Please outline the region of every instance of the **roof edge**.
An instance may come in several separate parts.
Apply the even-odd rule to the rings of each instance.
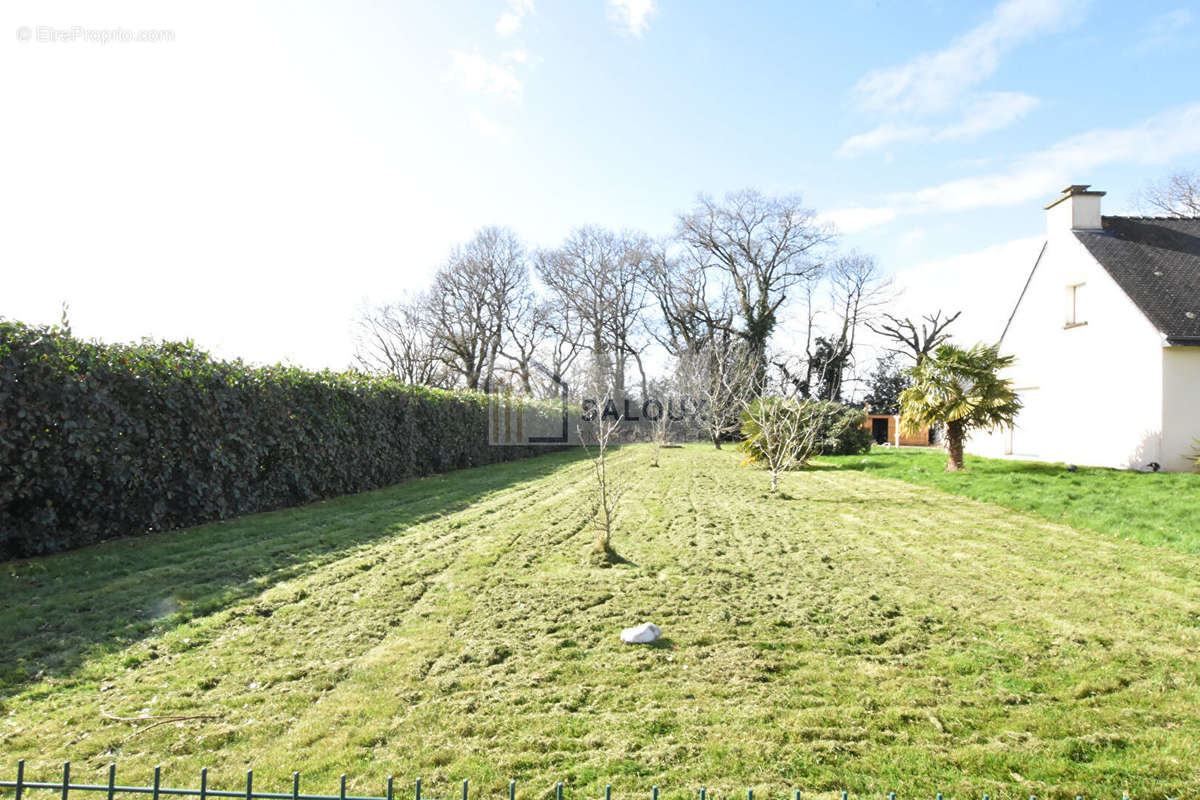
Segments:
[[[1046,211],[1065,201],[1080,196],[1092,196],[1101,197],[1107,194],[1105,191],[1077,191],[1069,194],[1065,194],[1043,207]]]

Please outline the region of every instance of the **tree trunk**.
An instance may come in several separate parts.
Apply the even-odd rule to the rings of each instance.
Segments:
[[[961,421],[957,420],[947,423],[947,440],[948,460],[946,471],[960,471],[964,469],[964,457],[963,453],[964,443],[964,427]]]

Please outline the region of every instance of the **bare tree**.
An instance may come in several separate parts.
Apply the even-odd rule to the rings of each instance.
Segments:
[[[450,385],[451,379],[435,348],[426,311],[427,301],[423,295],[417,294],[395,303],[364,309],[356,323],[356,345],[355,360],[365,371],[386,374],[405,383],[442,387]]]
[[[554,333],[552,318],[552,306],[539,300],[531,289],[514,298],[514,303],[506,313],[503,324],[504,334],[499,353],[510,362],[507,369],[526,396],[535,396],[534,382],[540,379],[535,374],[535,361]]]
[[[875,259],[868,255],[852,252],[834,260],[825,273],[806,279],[801,286],[805,301],[804,336],[801,350],[775,356],[771,362],[779,374],[780,381],[801,397],[841,401],[847,376],[855,367],[855,355],[860,329],[876,319],[882,306],[892,298],[891,280],[882,275]]]
[[[660,466],[661,449],[670,443],[671,424],[672,420],[666,409],[660,409],[658,417],[650,422],[650,434],[652,450],[652,459],[651,466],[656,468]]]
[[[779,311],[792,287],[824,269],[818,253],[833,237],[832,231],[818,222],[814,212],[803,207],[798,196],[768,197],[753,188],[727,194],[721,203],[701,194],[693,210],[679,217],[677,231],[679,240],[690,248],[708,269],[719,270],[727,279],[732,289],[740,319],[737,333],[748,345],[760,376],[766,373],[766,354],[768,341],[776,326]]]
[[[652,457],[651,466],[656,468],[660,466],[661,449],[670,444],[671,436],[676,422],[671,411],[672,381],[659,378],[651,382],[651,398],[643,405],[642,412],[652,449]],[[656,416],[651,415],[652,409]]]
[[[455,249],[447,263],[436,274],[429,296],[433,337],[446,363],[468,389],[488,391],[493,385],[497,359],[510,309],[528,292],[528,269],[522,244],[512,231],[494,227],[481,229],[467,244]]]
[[[884,312],[880,321],[866,323],[869,330],[897,345],[885,348],[889,352],[912,356],[917,365],[921,364],[927,356],[949,337],[946,328],[962,315],[959,311],[943,319],[941,309],[933,314],[927,314],[922,317],[919,325],[910,318],[900,318]]]
[[[505,323],[506,335],[499,354],[508,361],[505,369],[521,392],[532,397],[555,398],[559,396],[564,380],[574,386],[572,368],[582,347],[583,328],[571,309],[562,307],[552,299],[542,299],[531,293],[519,301],[510,311]]]
[[[823,277],[820,273],[806,276],[800,287],[804,297],[805,321],[803,347],[800,352],[784,352],[772,356],[771,363],[778,371],[780,383],[799,396],[807,398],[812,394],[814,387],[814,375],[819,363],[818,350],[820,308],[816,300]]]
[[[1145,187],[1139,195],[1139,206],[1158,214],[1178,218],[1191,218],[1200,217],[1200,171],[1184,171],[1169,175],[1164,178]]]
[[[749,343],[729,335],[713,338],[697,351],[683,354],[677,364],[678,383],[683,396],[691,399],[700,406],[699,424],[716,449],[720,449],[722,440],[740,429],[740,416],[745,400],[753,395],[759,382],[756,356]]]
[[[719,281],[712,281],[703,261],[696,258],[696,253],[689,249],[678,257],[672,257],[662,248],[653,254],[648,275],[648,290],[659,308],[661,324],[648,325],[649,332],[670,355],[678,357],[685,353],[699,352],[714,336],[732,334],[734,313],[732,300],[727,285]]]
[[[638,336],[638,332],[644,329],[643,318],[647,303],[647,287],[645,276],[651,251],[649,240],[642,234],[625,232],[621,236],[622,255],[616,275],[617,284],[612,295],[613,306],[608,329],[617,355],[615,382],[618,392],[625,393],[627,359],[631,358],[636,366],[642,397],[647,395],[647,378],[643,356],[647,343]]]
[[[872,256],[852,252],[835,260],[829,272],[830,286],[830,299],[835,317],[835,327],[825,339],[827,352],[823,364],[815,366],[825,374],[822,389],[816,396],[822,399],[841,401],[847,369],[854,369],[854,355],[858,332],[863,325],[874,321],[879,308],[893,297],[890,280],[881,275],[877,262]]]
[[[576,315],[571,307],[562,305],[552,299],[543,303],[550,335],[540,351],[542,361],[550,370],[552,374],[561,378],[571,375],[583,346],[585,327],[583,320]],[[545,385],[543,395],[556,396],[560,387],[552,382]]]
[[[612,403],[614,395],[609,391],[601,400],[593,418],[584,422],[579,429],[580,439],[591,460],[593,482],[590,518],[594,532],[595,552],[609,559],[614,555],[611,542],[621,500],[628,486],[613,472],[609,452],[610,448],[617,440],[623,417],[607,418],[601,411]],[[589,448],[589,442],[595,447]]]
[[[649,242],[643,235],[631,232],[617,233],[593,226],[585,226],[572,232],[560,247],[539,253],[537,257],[538,274],[558,303],[584,326],[584,344],[591,354],[591,377],[597,386],[611,381],[618,396],[624,396],[628,361],[632,358],[639,371],[644,391],[645,375],[641,357],[644,346],[637,338],[646,297],[646,285],[643,277],[650,252]]]

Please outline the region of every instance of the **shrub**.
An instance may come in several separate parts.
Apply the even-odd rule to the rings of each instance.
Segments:
[[[848,455],[863,454],[869,452],[872,442],[871,431],[864,426],[868,415],[864,410],[842,405],[839,410],[827,416],[828,427],[822,436],[820,454],[829,455]]]
[[[532,455],[545,449],[488,445],[487,396],[411,386],[357,373],[312,372],[285,366],[251,367],[239,361],[218,361],[189,343],[103,344],[78,340],[64,330],[0,321],[0,557],[25,556],[70,548],[110,538],[176,528],[393,484],[411,477]]]
[[[753,406],[742,414],[742,439],[739,447],[753,463],[765,462],[763,422],[765,413],[798,415],[802,421],[796,428],[805,429],[814,424],[818,427],[804,436],[793,437],[807,449],[812,448],[811,455],[851,455],[869,452],[871,442],[870,432],[863,426],[866,419],[866,412],[833,401],[803,400],[786,402],[779,398],[760,398],[753,401]],[[802,452],[798,460],[803,462],[811,454]]]

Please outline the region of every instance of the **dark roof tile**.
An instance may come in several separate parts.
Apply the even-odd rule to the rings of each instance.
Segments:
[[[1168,218],[1104,216],[1102,220],[1103,231],[1075,231],[1077,237],[1158,330],[1170,340],[1194,344],[1200,342],[1200,218]]]

